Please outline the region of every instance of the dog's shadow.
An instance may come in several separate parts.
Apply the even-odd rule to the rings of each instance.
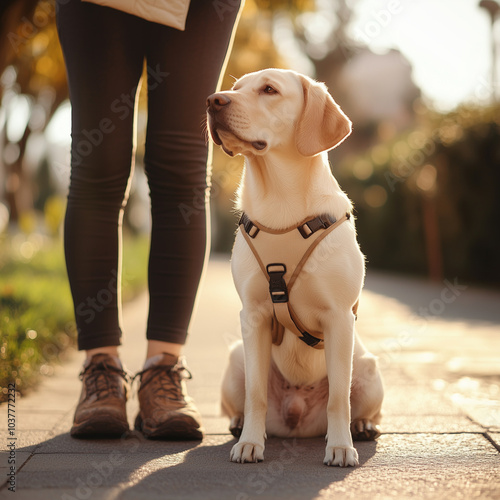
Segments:
[[[248,500],[252,498],[279,498],[308,500],[317,497],[320,492],[327,490],[336,491],[335,486],[361,467],[376,453],[377,442],[356,442],[355,446],[359,453],[360,467],[337,468],[324,466],[322,462],[325,444],[323,438],[303,439],[292,439],[271,438],[266,441],[265,461],[261,463],[242,464],[234,463],[229,460],[230,451],[236,440],[228,434],[208,434],[202,442],[150,441],[134,430],[118,440],[74,440],[67,433],[59,434],[36,445],[18,448],[18,452],[29,452],[31,456],[18,472],[19,493],[56,487],[69,494],[69,498],[108,498],[109,488],[113,489],[113,500],[153,500],[166,498],[187,499]]]
[[[124,500],[139,498],[160,498],[160,493],[167,494],[167,498],[197,498],[222,500],[226,499],[245,500],[257,498],[280,498],[305,500],[316,498],[320,492],[334,487],[333,483],[341,482],[358,468],[327,467],[322,462],[324,452],[325,442],[323,438],[306,439],[292,439],[271,438],[266,441],[265,462],[241,464],[230,462],[229,457],[231,448],[237,442],[230,435],[207,436],[202,444],[187,451],[183,461],[172,466],[156,470],[122,493],[118,498]],[[354,443],[359,455],[361,468],[375,453],[377,445],[375,441]]]

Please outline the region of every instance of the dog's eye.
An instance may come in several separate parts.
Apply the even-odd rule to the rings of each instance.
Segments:
[[[277,94],[279,92],[271,86],[269,85],[267,85],[263,87],[262,92],[263,93],[271,95],[273,94]]]

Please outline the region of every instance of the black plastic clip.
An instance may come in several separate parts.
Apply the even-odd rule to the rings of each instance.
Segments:
[[[297,228],[300,233],[304,239],[306,239],[313,235],[315,232],[321,229],[326,229],[336,222],[336,218],[328,215],[329,214],[325,214],[316,217],[308,221],[302,225]]]
[[[269,289],[271,297],[273,303],[284,303],[288,302],[288,291],[286,283],[283,277],[287,270],[285,264],[277,263],[273,263],[266,266],[266,270],[268,274],[270,279],[269,284]]]
[[[322,339],[319,339],[313,336],[306,331],[304,331],[300,333],[302,333],[302,337],[298,338],[307,344],[307,345],[311,347],[315,347],[317,345],[321,342],[322,342]]]
[[[240,218],[239,225],[243,225],[245,231],[252,239],[256,237],[256,236],[260,230],[248,217],[244,212]]]

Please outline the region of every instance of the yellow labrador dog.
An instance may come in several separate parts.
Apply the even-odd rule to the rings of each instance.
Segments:
[[[222,408],[231,419],[230,430],[239,440],[231,452],[231,461],[243,463],[263,461],[266,435],[308,437],[326,435],[325,465],[353,466],[359,463],[353,439],[374,440],[379,434],[383,388],[375,357],[365,349],[355,333],[355,314],[364,279],[364,258],[357,243],[351,203],[331,173],[326,152],[339,144],[351,133],[351,123],[331,97],[324,85],[290,70],[269,69],[245,75],[234,83],[232,90],[211,95],[207,102],[207,117],[211,138],[229,155],[244,155],[245,165],[238,195],[238,207],[243,213],[232,254],[232,274],[242,303],[241,322],[243,343],[233,347],[222,387]]]

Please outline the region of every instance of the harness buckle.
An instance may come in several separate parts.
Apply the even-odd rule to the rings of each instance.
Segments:
[[[316,217],[306,222],[297,228],[302,237],[306,239],[313,235],[317,231],[321,229],[326,229],[336,222],[335,218],[328,215],[329,214],[325,214]]]
[[[277,263],[271,263],[266,266],[266,270],[270,279],[269,284],[269,290],[271,298],[273,303],[284,303],[288,302],[288,291],[286,283],[283,277],[287,270],[285,264]]]
[[[242,214],[241,219],[240,217],[239,225],[243,225],[245,231],[248,235],[252,239],[256,237],[260,230],[248,217],[246,214]]]

